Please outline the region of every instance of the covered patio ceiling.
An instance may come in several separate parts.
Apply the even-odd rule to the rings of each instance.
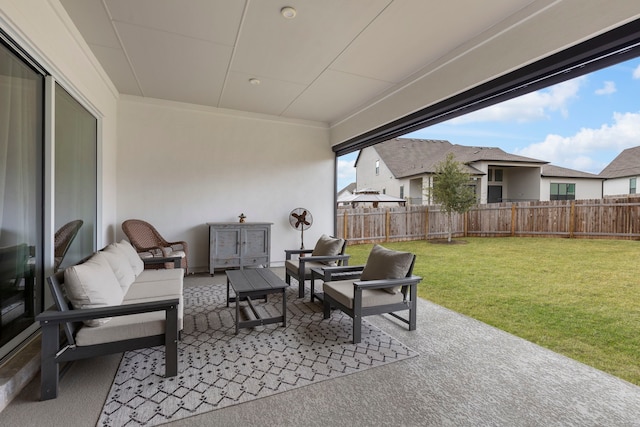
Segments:
[[[417,0],[325,0],[319,1],[229,0],[60,0],[71,19],[120,94],[139,96],[323,123],[331,129],[331,144],[338,144],[410,114],[631,21],[640,17],[640,3],[634,1],[578,0],[493,0],[489,2],[470,0],[431,1]]]

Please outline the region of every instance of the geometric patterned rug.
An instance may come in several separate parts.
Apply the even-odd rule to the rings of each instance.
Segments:
[[[154,426],[294,389],[318,382],[358,372],[393,362],[417,356],[417,353],[364,320],[362,324],[362,343],[356,344],[351,343],[352,319],[335,309],[330,319],[324,320],[321,305],[297,298],[297,286],[287,287],[287,325],[284,329],[281,323],[243,329],[235,336],[235,306],[226,307],[226,284],[191,287],[184,288],[184,328],[179,346],[179,361],[178,376],[168,379],[164,377],[164,346],[126,352],[121,362],[99,419],[97,426]],[[280,294],[269,295],[268,302],[261,300],[254,302],[261,315],[279,316],[282,305]],[[249,309],[241,311],[241,315],[253,317]]]

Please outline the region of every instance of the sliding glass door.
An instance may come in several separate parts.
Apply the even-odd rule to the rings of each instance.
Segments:
[[[97,119],[65,90],[56,83],[55,92],[55,178],[54,219],[56,231],[54,245],[54,269],[59,270],[74,264],[91,254],[96,248],[95,236],[97,203]]]
[[[0,43],[0,358],[5,354],[1,351],[6,344],[17,339],[20,334],[33,325],[35,316],[41,309],[41,277],[42,253],[42,201],[43,111],[44,76],[29,66],[4,45]]]

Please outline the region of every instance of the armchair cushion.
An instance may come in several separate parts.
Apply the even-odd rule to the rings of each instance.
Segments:
[[[138,276],[144,269],[144,264],[142,260],[136,251],[131,244],[127,241],[123,239],[119,242],[115,243],[115,247],[121,250],[126,256],[132,268],[135,275]]]
[[[325,267],[328,265],[322,262],[312,261],[303,261],[305,269],[304,274],[304,279],[296,277],[299,280],[307,280],[311,278],[311,268],[320,268]],[[297,259],[292,260],[285,260],[285,267],[287,271],[297,272],[301,262]]]
[[[68,297],[74,308],[79,309],[118,305],[122,303],[124,295],[121,286],[110,265],[105,255],[99,252],[83,263],[67,268],[64,273],[65,287],[67,291]],[[88,320],[84,322],[88,326],[97,326],[102,325],[108,322],[111,318],[101,318],[103,319]]]
[[[312,253],[311,256],[336,256],[341,254],[342,248],[344,244],[344,239],[340,238],[333,238],[324,234],[319,238],[316,244]],[[336,265],[336,261],[324,261],[323,264],[328,265]]]
[[[354,291],[354,280],[340,280],[342,281],[325,282],[323,285],[323,292],[333,298],[334,300],[350,309],[353,309]],[[403,299],[403,295],[398,292],[392,294],[382,289],[364,289],[362,292],[362,307],[373,307],[383,305],[398,303],[402,303]]]
[[[373,280],[398,279],[406,277],[413,261],[413,254],[408,252],[403,252],[390,250],[379,245],[375,245],[371,251],[361,275],[360,280],[364,281]],[[385,291],[394,294],[399,292],[400,286],[392,288],[386,288]]]

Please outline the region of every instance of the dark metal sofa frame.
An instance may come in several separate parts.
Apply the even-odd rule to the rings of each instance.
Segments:
[[[177,376],[178,366],[178,310],[179,298],[173,298],[156,301],[87,309],[73,309],[65,297],[61,285],[64,279],[64,272],[60,271],[47,279],[57,310],[48,310],[37,316],[36,320],[40,322],[42,334],[41,355],[41,400],[55,399],[58,394],[59,384],[60,364],[86,358],[163,345],[165,346],[165,377]],[[78,347],[75,342],[75,334],[82,321],[150,312],[165,311],[165,330],[164,334]],[[157,263],[174,262],[175,268],[180,268],[181,257],[157,258],[144,262]],[[60,351],[60,325],[63,325],[65,344]]]
[[[412,274],[416,258],[415,254],[405,278],[393,279],[361,281],[355,280],[354,285],[353,308],[348,307],[337,301],[328,294],[324,293],[323,309],[324,319],[330,318],[332,308],[338,308],[353,319],[353,343],[361,343],[361,332],[362,328],[361,321],[363,317],[378,314],[388,314],[408,325],[410,331],[416,330],[417,320],[416,308],[417,304],[417,285],[423,278]],[[378,289],[393,288],[400,285],[403,296],[402,302],[366,307],[362,307],[362,292],[366,289]],[[349,280],[359,278],[365,266],[359,264],[358,266],[328,267],[324,269],[324,281],[329,282],[335,280]],[[409,310],[408,318],[400,316],[395,312]]]

